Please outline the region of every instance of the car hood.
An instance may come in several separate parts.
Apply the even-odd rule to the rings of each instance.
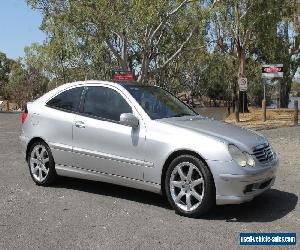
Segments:
[[[190,117],[184,116],[186,117],[181,117],[165,118],[158,121],[165,123],[186,129],[216,138],[223,141],[228,143],[232,143],[238,146],[238,147],[251,153],[253,148],[254,147],[260,144],[266,143],[266,138],[262,135],[256,132],[249,129],[243,128],[227,123],[218,121],[208,118],[200,116]]]

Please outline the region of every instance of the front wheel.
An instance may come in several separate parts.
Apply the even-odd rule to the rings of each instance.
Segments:
[[[213,179],[210,171],[206,165],[199,159],[190,155],[183,155],[174,159],[171,163],[167,171],[166,176],[165,185],[166,195],[170,204],[178,214],[189,217],[198,217],[208,211],[215,203],[215,196]]]
[[[28,164],[31,176],[33,180],[37,185],[46,186],[52,184],[55,180],[57,176],[55,169],[55,165],[53,157],[50,149],[48,145],[42,141],[37,141],[39,142],[36,142],[30,147],[28,159]]]

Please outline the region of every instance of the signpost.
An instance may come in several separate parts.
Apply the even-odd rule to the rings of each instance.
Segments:
[[[272,82],[271,80],[278,78],[282,78],[283,76],[283,64],[274,64],[268,65],[270,64],[264,64],[266,65],[262,65],[262,77],[264,81],[264,99],[262,103],[263,113],[263,121],[266,121],[266,86],[267,82]]]
[[[239,88],[239,89],[243,94],[243,102],[242,100],[243,104],[243,114],[244,112],[244,108],[245,110],[244,105],[244,101],[245,101],[244,99],[245,93],[247,90],[247,78],[239,78],[238,82]]]

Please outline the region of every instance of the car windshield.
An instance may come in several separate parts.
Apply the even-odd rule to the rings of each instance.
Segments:
[[[150,117],[152,119],[160,119],[173,117],[190,116],[194,116],[198,114],[174,96],[167,91],[161,88],[153,86],[124,85],[124,86],[142,107],[145,111]]]

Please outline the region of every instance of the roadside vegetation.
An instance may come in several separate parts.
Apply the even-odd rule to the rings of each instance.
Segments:
[[[238,77],[248,77],[248,89],[244,104],[247,112],[249,103],[253,106],[260,106],[263,98],[263,89],[261,77],[261,65],[266,63],[271,64],[284,63],[284,77],[276,87],[269,87],[267,94],[267,101],[275,95],[279,97],[281,108],[287,108],[293,81],[300,63],[299,48],[300,39],[299,6],[296,0],[253,1],[249,0],[181,0],[159,1],[133,0],[128,1],[90,0],[59,1],[45,0],[26,0],[29,6],[43,14],[43,20],[40,27],[48,36],[42,44],[35,43],[25,48],[25,57],[14,60],[7,58],[5,54],[0,53],[0,96],[6,100],[13,100],[21,107],[28,101],[34,99],[50,89],[67,82],[88,79],[111,79],[113,69],[132,71],[136,80],[142,84],[157,84],[178,95],[184,94],[184,100],[191,105],[208,102],[213,103],[236,103],[241,111],[242,99],[237,85]]]

